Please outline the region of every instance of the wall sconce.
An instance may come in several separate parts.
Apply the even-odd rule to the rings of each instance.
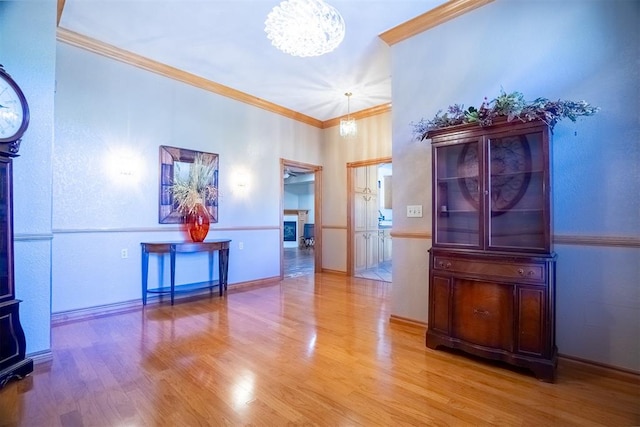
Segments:
[[[106,157],[106,170],[112,182],[127,185],[135,184],[140,178],[141,173],[140,169],[142,166],[138,157],[134,153],[127,149],[113,149]]]
[[[130,176],[134,175],[135,171],[135,162],[132,157],[128,156],[120,156],[118,163],[118,173],[123,176]]]
[[[242,199],[248,197],[251,175],[242,168],[238,168],[240,169],[232,173],[232,190],[237,198]]]
[[[247,185],[247,177],[245,173],[243,172],[237,172],[236,175],[236,186],[240,188],[241,189],[245,188]]]

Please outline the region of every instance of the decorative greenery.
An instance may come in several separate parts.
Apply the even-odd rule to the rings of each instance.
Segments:
[[[189,214],[194,212],[196,204],[200,203],[204,204],[208,201],[212,201],[216,199],[218,195],[218,189],[213,183],[213,174],[216,168],[216,163],[204,158],[200,153],[195,156],[194,162],[190,164],[188,175],[186,178],[180,169],[180,163],[176,164],[176,171],[173,183],[169,190],[170,190],[178,204],[177,209],[184,214]]]
[[[513,92],[508,94],[501,90],[500,96],[488,102],[486,96],[479,108],[469,107],[466,111],[463,105],[457,104],[448,107],[446,113],[439,110],[434,118],[430,120],[421,119],[418,123],[410,122],[415,137],[422,140],[426,138],[429,131],[450,126],[469,123],[476,123],[482,126],[490,126],[497,117],[506,117],[507,121],[518,120],[525,122],[536,120],[541,120],[548,124],[552,129],[559,120],[567,118],[575,122],[578,116],[592,116],[599,111],[599,107],[593,107],[585,101],[565,101],[561,100],[551,101],[545,98],[538,98],[531,102],[525,101],[523,94],[519,92]]]

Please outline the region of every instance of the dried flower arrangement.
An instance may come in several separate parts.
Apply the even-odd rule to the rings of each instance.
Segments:
[[[548,124],[552,129],[559,120],[567,118],[575,122],[578,116],[592,116],[599,111],[599,107],[594,107],[585,101],[566,101],[562,100],[552,101],[545,98],[538,98],[531,102],[525,101],[523,94],[517,91],[507,94],[502,89],[500,95],[491,101],[487,101],[486,97],[479,108],[469,107],[466,111],[463,105],[456,104],[449,106],[446,112],[438,111],[435,117],[430,120],[421,119],[418,123],[413,122],[409,123],[413,128],[413,133],[416,139],[425,139],[429,131],[442,128],[461,124],[476,123],[482,126],[490,126],[496,117],[506,117],[507,121],[518,120],[525,122],[536,120],[541,120]]]
[[[177,172],[170,190],[175,200],[178,204],[177,209],[184,214],[189,214],[194,212],[197,203],[205,204],[215,200],[218,195],[218,190],[214,183],[214,178],[213,174],[217,167],[217,163],[205,157],[201,154],[197,154],[194,159],[194,162],[189,165],[188,177],[184,177],[180,170],[180,163],[176,164]]]

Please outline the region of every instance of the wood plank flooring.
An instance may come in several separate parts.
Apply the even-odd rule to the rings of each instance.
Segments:
[[[299,425],[339,426],[466,425],[540,426],[628,426],[640,424],[640,386],[638,376],[617,373],[561,360],[556,385],[540,382],[527,372],[517,371],[450,352],[426,349],[423,328],[389,322],[391,284],[328,274],[319,274],[288,278],[282,282],[260,287],[230,290],[226,297],[206,297],[178,301],[173,307],[168,304],[152,304],[125,312],[57,325],[52,330],[53,361],[37,365],[33,375],[21,381],[10,382],[0,393],[0,426],[268,426]]]
[[[294,247],[290,248],[284,248],[283,253],[283,260],[284,276],[287,278],[300,276],[314,274],[314,248],[303,248]]]

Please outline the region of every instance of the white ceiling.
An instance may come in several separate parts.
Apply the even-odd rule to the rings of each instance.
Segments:
[[[283,53],[271,45],[264,31],[264,22],[271,9],[279,4],[278,0],[66,0],[59,25],[64,28],[170,66],[174,67],[322,121],[345,115],[347,111],[345,92],[352,92],[351,113],[391,102],[391,66],[390,49],[377,35],[442,4],[445,0],[326,0],[343,15],[346,26],[345,39],[337,49],[320,57],[300,58]]]

